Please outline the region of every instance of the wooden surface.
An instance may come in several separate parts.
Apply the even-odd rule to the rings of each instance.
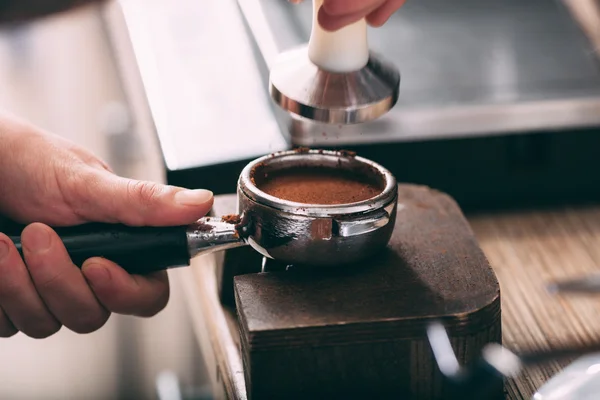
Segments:
[[[597,341],[600,337],[600,298],[596,296],[552,296],[546,292],[544,285],[554,279],[577,277],[584,274],[598,272],[600,264],[600,208],[577,209],[479,216],[471,218],[470,222],[483,249],[495,270],[501,285],[503,317],[503,341],[505,346],[517,350],[549,348],[563,344]],[[507,389],[510,399],[529,399],[537,388],[562,367],[559,363],[552,363],[542,367],[530,369],[519,378],[508,382]]]
[[[388,245],[375,256],[351,265],[333,269],[305,269],[238,275],[234,281],[237,311],[241,334],[243,359],[248,395],[252,399],[280,398],[291,399],[326,398],[331,399],[366,398],[395,399],[399,396],[424,400],[446,398],[441,395],[447,392],[427,344],[425,327],[435,320],[444,320],[461,363],[473,363],[486,343],[501,341],[499,284],[457,204],[447,195],[422,186],[400,185],[398,189],[398,212],[392,237]],[[502,386],[496,386],[496,394],[502,394]]]
[[[500,283],[502,299],[503,344],[512,349],[519,350],[551,347],[574,341],[585,342],[600,339],[600,296],[559,297],[548,295],[545,291],[544,284],[556,278],[574,277],[598,271],[600,263],[600,206],[582,209],[565,209],[550,211],[511,213],[473,216],[468,219],[480,245],[495,271]],[[214,278],[214,263],[209,257],[195,261],[196,268],[186,269],[186,278],[188,301],[195,306],[191,310],[198,334],[207,331],[212,332],[211,341],[204,341],[203,352],[221,355],[209,361],[211,369],[228,369],[236,378],[235,382],[224,383],[222,379],[213,379],[214,386],[234,385],[239,394],[230,398],[246,399],[241,358],[239,352],[225,350],[238,336],[231,324],[232,311],[220,306]],[[561,368],[559,363],[551,363],[539,368],[531,368],[518,378],[507,382],[506,389],[510,400],[530,399],[536,389]],[[207,309],[225,323],[217,324],[193,310],[200,307]]]

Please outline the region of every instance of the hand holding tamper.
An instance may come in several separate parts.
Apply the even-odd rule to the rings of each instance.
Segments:
[[[371,121],[387,113],[397,102],[399,93],[400,75],[396,67],[386,61],[380,56],[369,50],[367,38],[367,23],[364,18],[334,32],[325,31],[318,22],[318,13],[324,0],[313,0],[313,16],[311,36],[308,45],[282,53],[271,67],[270,78],[270,94],[275,103],[292,115],[317,122],[332,124],[351,124]]]

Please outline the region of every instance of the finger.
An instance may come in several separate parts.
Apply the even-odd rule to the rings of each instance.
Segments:
[[[328,31],[335,31],[340,29],[346,26],[356,22],[364,18],[368,14],[374,10],[379,5],[377,4],[376,6],[371,8],[353,13],[341,15],[331,15],[327,13],[323,7],[319,10],[317,18],[320,26],[324,29]]]
[[[167,271],[162,271],[142,276],[138,275],[131,275],[117,265],[107,259],[93,258],[85,262],[82,269],[84,275],[100,302],[109,310],[116,313],[148,317],[155,315],[167,305],[170,295]]]
[[[32,282],[26,267],[12,241],[5,235],[0,233],[0,305],[14,326],[27,335],[34,338],[45,338],[57,332],[61,326],[48,309],[39,296]]]
[[[79,215],[85,219],[100,222],[117,222],[135,226],[154,226],[181,225],[193,222],[206,214],[213,205],[213,196],[212,192],[200,189],[196,190],[189,190],[182,188],[164,185],[152,182],[134,180],[120,177],[103,170],[91,169],[84,174],[84,178],[71,183],[69,188],[70,200],[69,204],[75,211]]]
[[[405,4],[406,0],[389,0],[372,12],[366,17],[367,22],[372,26],[377,27],[384,25],[391,16],[401,7]]]
[[[39,223],[35,223],[26,227],[22,234],[23,253],[32,279],[38,293],[55,318],[68,328],[77,333],[90,333],[102,327],[106,322],[110,314],[98,301],[81,272],[72,262],[63,244],[57,234],[51,228]]]
[[[386,0],[324,0],[322,8],[329,16],[336,17],[346,16],[352,14],[362,14],[363,18],[367,13],[367,11],[374,10],[381,6]]]
[[[3,338],[7,338],[12,336],[16,334],[18,331],[14,326],[2,308],[0,308],[0,337]]]
[[[360,20],[365,16],[361,13],[356,13],[348,15],[340,16],[332,16],[326,13],[322,7],[318,13],[317,19],[319,24],[324,30],[332,32],[336,31],[344,27]]]

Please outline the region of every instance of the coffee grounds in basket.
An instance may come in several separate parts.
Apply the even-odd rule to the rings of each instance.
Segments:
[[[281,199],[306,204],[318,204],[329,205],[355,203],[375,197],[382,192],[382,188],[377,184],[361,176],[349,172],[330,168],[298,167],[271,172],[256,181],[258,188],[268,194]]]

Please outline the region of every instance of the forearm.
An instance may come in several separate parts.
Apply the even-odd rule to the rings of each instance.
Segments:
[[[0,0],[0,24],[4,22],[21,22],[63,11],[90,3],[102,1],[103,0]]]

